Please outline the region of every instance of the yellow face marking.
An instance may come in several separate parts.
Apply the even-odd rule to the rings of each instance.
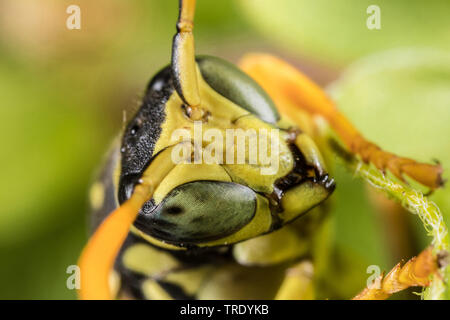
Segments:
[[[213,269],[213,266],[207,266],[203,267],[199,267],[192,269],[175,272],[168,274],[164,279],[164,280],[175,284],[179,286],[184,290],[186,294],[191,295],[195,295],[207,277]]]
[[[144,294],[145,297],[151,300],[172,300],[172,297],[155,281],[151,279],[148,279],[143,282],[142,286],[142,290]]]
[[[201,125],[203,134],[213,128],[221,133],[224,148],[226,148],[227,129],[234,129],[234,133],[240,129],[245,132],[249,130],[254,130],[258,137],[258,146],[260,139],[268,137],[272,129],[277,129],[273,126],[264,122],[254,115],[230,101],[212,89],[205,81],[198,69],[199,79],[199,88],[201,96],[201,108],[210,115]],[[278,170],[272,174],[261,174],[261,169],[268,166],[261,163],[260,157],[255,165],[248,162],[249,148],[249,138],[245,137],[245,164],[230,163],[225,158],[223,166],[232,177],[235,182],[242,183],[259,192],[272,192],[274,182],[279,178],[286,175],[292,170],[294,161],[286,140],[286,134],[282,131],[278,131],[274,138],[279,148],[279,163]],[[154,150],[154,154],[167,147],[181,142],[180,136],[172,134],[178,129],[186,129],[191,139],[195,138],[194,123],[185,113],[182,108],[183,102],[175,91],[165,105],[166,118],[162,126],[162,131]],[[201,136],[202,148],[208,147],[212,141],[206,141]],[[237,138],[235,138],[234,158],[237,157]],[[270,149],[266,156],[270,157]]]
[[[286,210],[279,214],[280,218],[286,223],[298,217],[298,212],[305,212],[311,208],[315,205],[327,198],[329,192],[322,186],[309,181],[308,181],[287,191],[284,195],[281,201],[282,206]]]
[[[171,171],[158,187],[155,191],[154,196],[155,203],[159,204],[169,192],[178,186],[189,182],[201,180],[231,181],[229,176],[222,166],[215,164],[179,164]]]
[[[297,232],[289,226],[285,226],[285,227],[274,232],[261,236],[236,244],[233,248],[233,255],[237,262],[242,265],[255,266],[262,266],[273,265],[287,261],[291,261],[304,255],[307,251],[308,247],[308,243],[300,238]]]
[[[93,210],[98,210],[103,206],[105,195],[105,190],[104,185],[100,182],[95,182],[92,186],[89,192],[90,203]]]
[[[277,130],[274,137],[277,142],[278,148],[278,155],[275,155],[278,162],[278,170],[272,174],[262,174],[261,168],[269,169],[270,164],[263,164],[259,162],[255,165],[248,163],[248,150],[251,148],[249,140],[246,140],[246,164],[227,164],[223,165],[232,176],[234,181],[247,185],[257,192],[271,193],[273,190],[273,185],[276,180],[288,174],[293,169],[294,161],[290,150],[286,142],[287,138],[287,134],[283,131]],[[257,134],[258,138],[257,143],[257,151],[260,152],[259,147],[260,140],[266,140],[268,147],[266,155],[270,159],[273,151],[270,146],[271,136],[271,131],[272,127],[255,116],[243,117],[236,121],[235,125],[245,131],[254,130]]]
[[[201,108],[210,112],[210,116],[208,117],[208,121],[203,123],[203,130],[214,128],[220,129],[233,128],[232,122],[242,116],[249,114],[247,111],[239,107],[216,92],[199,76],[199,83],[202,100]],[[162,131],[154,149],[153,156],[167,146],[181,142],[177,140],[173,140],[172,133],[177,129],[184,128],[190,130],[193,138],[194,122],[188,118],[182,108],[183,102],[175,91],[174,91],[166,104],[165,110],[166,116],[164,123],[162,125]]]
[[[118,295],[121,283],[121,279],[119,273],[114,270],[112,270],[109,277],[109,287],[111,291],[111,295],[112,297],[116,297]]]
[[[130,270],[152,277],[160,277],[171,270],[172,270],[179,266],[178,261],[168,253],[151,247],[148,245],[142,243],[140,244],[136,244],[126,249],[122,259],[125,267]]]

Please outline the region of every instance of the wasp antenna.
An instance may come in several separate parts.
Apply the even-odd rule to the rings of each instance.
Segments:
[[[170,147],[158,153],[143,174],[139,182],[135,187],[131,197],[105,219],[95,232],[83,250],[78,263],[81,275],[81,285],[78,294],[80,299],[87,300],[109,300],[113,298],[109,285],[109,278],[117,255],[130,229],[140,210],[145,203],[151,199],[156,188],[172,169],[176,166],[176,162],[171,160],[172,151],[174,147]]]
[[[186,104],[189,110],[189,116],[195,120],[201,119],[202,115],[199,108],[200,102],[200,98],[195,57],[194,39],[193,32],[195,8],[196,0],[179,0],[179,16],[177,24],[177,32],[173,38],[172,51],[172,59],[171,64],[174,81],[174,85],[177,92],[180,97]]]
[[[81,282],[80,289],[78,293],[80,299],[85,300],[108,300],[113,299],[111,291],[109,287],[109,276],[113,266],[116,257],[129,231],[131,225],[135,219],[141,207],[146,201],[134,193],[130,199],[110,214],[99,227],[84,248],[78,263],[81,274]]]

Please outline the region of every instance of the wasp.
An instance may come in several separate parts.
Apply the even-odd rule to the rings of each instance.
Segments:
[[[327,200],[332,194],[336,184],[328,169],[330,160],[324,139],[314,119],[318,117],[325,120],[334,131],[348,152],[382,171],[389,171],[401,180],[406,175],[433,190],[442,185],[442,168],[437,164],[421,163],[386,152],[366,139],[337,109],[320,87],[291,65],[271,55],[255,53],[244,56],[238,67],[217,57],[195,55],[193,29],[195,0],[180,0],[176,34],[173,39],[171,64],[156,74],[147,87],[140,108],[125,128],[120,139],[111,150],[105,166],[92,190],[97,196],[92,215],[92,235],[80,258],[81,278],[80,298],[85,299],[224,299],[231,298],[292,299],[313,299],[314,257],[313,240],[326,214]],[[230,161],[251,149],[250,142],[243,142],[241,150],[232,144],[225,150],[234,152],[231,157],[209,150],[213,161],[201,162],[195,152],[207,152],[208,146],[204,140],[194,141],[197,125],[217,136],[225,136],[229,130],[259,132],[258,139],[277,148],[268,153],[276,156],[277,167],[262,174],[268,163],[245,156],[241,164]],[[365,289],[357,299],[386,298],[392,293],[414,285],[426,286],[428,277],[436,268],[431,252],[427,250],[405,266],[398,265],[384,280],[381,289]],[[188,134],[177,140],[173,135],[180,130]],[[174,161],[174,153],[180,161]]]

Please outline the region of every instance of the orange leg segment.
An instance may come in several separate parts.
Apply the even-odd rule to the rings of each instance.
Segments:
[[[304,110],[312,115],[319,115],[325,118],[351,152],[358,154],[365,163],[371,163],[384,172],[388,170],[404,182],[403,174],[434,190],[443,185],[442,174],[442,167],[438,164],[419,163],[411,159],[401,157],[383,150],[373,143],[365,139],[347,118],[336,108],[334,104],[326,95],[320,87],[292,66],[278,58],[267,54],[248,54],[242,58],[239,64],[242,70],[248,74],[263,87],[283,114],[295,121],[298,109]]]
[[[411,259],[405,264],[399,263],[385,276],[381,275],[369,286],[353,298],[353,300],[383,300],[389,298],[392,294],[413,286],[420,286],[424,287],[428,286],[430,281],[429,277],[437,272],[438,268],[437,262],[432,253],[431,248],[427,248],[419,255]]]

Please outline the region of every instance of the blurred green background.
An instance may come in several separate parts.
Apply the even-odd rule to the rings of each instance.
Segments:
[[[178,12],[176,0],[95,0],[0,0],[0,132],[1,146],[0,169],[0,299],[73,299],[76,293],[66,288],[66,268],[75,263],[87,238],[87,198],[89,185],[111,140],[118,135],[124,124],[124,115],[129,119],[138,106],[141,94],[153,74],[169,62],[171,41]],[[397,0],[393,1],[338,0],[333,1],[317,0],[198,0],[195,31],[197,51],[235,61],[247,51],[263,51],[276,54],[291,62],[329,90],[345,113],[367,137],[389,150],[424,161],[439,159],[445,168],[450,168],[450,36],[450,1]],[[429,243],[420,222],[370,190],[343,168],[337,167],[335,174],[338,186],[333,198],[333,242],[341,258],[329,268],[336,273],[336,286],[342,286],[340,297],[349,298],[365,286],[368,266],[374,264],[386,270],[391,268],[397,260],[415,254]],[[81,7],[81,30],[68,30],[66,9],[71,3]],[[377,4],[381,10],[381,30],[369,30],[366,25],[368,5]],[[435,192],[432,198],[440,207],[448,223],[450,215],[450,194],[448,188]]]

